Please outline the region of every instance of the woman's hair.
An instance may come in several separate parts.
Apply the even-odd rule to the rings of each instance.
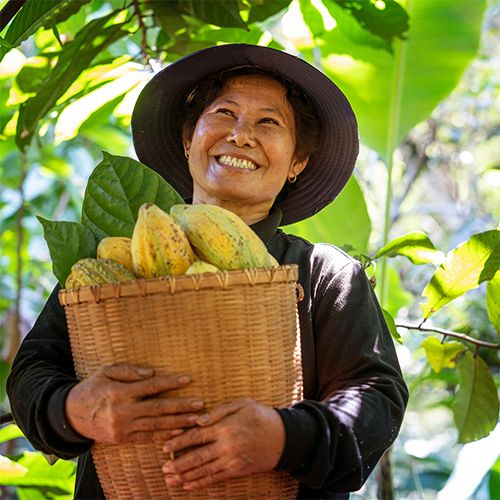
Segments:
[[[228,89],[229,80],[238,76],[253,75],[262,75],[278,81],[286,90],[286,98],[294,113],[296,138],[295,158],[299,161],[303,161],[318,149],[321,130],[320,120],[314,106],[305,93],[293,82],[272,71],[256,66],[244,66],[231,69],[208,76],[201,81],[188,96],[184,107],[178,119],[179,126],[182,132],[183,139],[191,139],[197,122],[203,111]]]

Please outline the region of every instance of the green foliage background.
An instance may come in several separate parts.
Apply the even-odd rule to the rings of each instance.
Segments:
[[[84,189],[95,166],[102,161],[102,149],[113,155],[135,157],[130,138],[130,113],[139,91],[157,69],[195,50],[221,43],[240,42],[267,45],[299,55],[326,73],[346,93],[358,117],[362,146],[353,178],[335,202],[310,220],[284,229],[312,240],[337,244],[364,263],[387,316],[412,395],[402,431],[391,453],[396,499],[433,499],[453,487],[472,498],[500,499],[500,459],[463,444],[479,440],[500,451],[494,428],[498,420],[500,305],[500,76],[500,3],[490,0],[362,0],[355,2],[340,0],[300,0],[148,1],[28,1],[0,36],[0,323],[2,358],[0,365],[0,408],[8,412],[4,383],[20,341],[35,320],[56,281],[39,217],[49,221],[80,222]],[[67,498],[70,493],[74,462],[50,468],[40,454],[34,455],[15,430],[0,429],[0,452],[11,462],[0,483],[3,492],[29,498]],[[451,474],[465,455],[483,463],[476,475]],[[382,487],[375,474],[354,498],[375,498]]]

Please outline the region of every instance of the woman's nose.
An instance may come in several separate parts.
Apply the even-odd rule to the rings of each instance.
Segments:
[[[227,141],[235,144],[239,147],[255,147],[256,141],[254,131],[252,125],[245,121],[238,121],[231,132],[227,137]]]

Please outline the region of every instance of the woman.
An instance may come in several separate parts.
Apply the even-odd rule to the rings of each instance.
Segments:
[[[159,377],[140,367],[103,367],[83,382],[75,382],[64,316],[55,291],[20,349],[7,384],[14,417],[36,449],[66,458],[80,456],[75,498],[104,498],[88,450],[93,440],[112,443],[163,441],[165,451],[178,451],[198,444],[193,450],[164,465],[165,481],[189,489],[202,488],[221,480],[272,469],[287,470],[300,481],[299,498],[347,498],[365,482],[380,457],[397,436],[408,396],[387,327],[363,268],[358,263],[331,245],[312,245],[302,239],[283,233],[277,226],[304,220],[328,205],[344,187],[353,170],[358,150],[358,137],[355,117],[344,95],[328,78],[304,61],[272,49],[247,45],[228,45],[202,50],[167,67],[146,86],[137,102],[132,121],[135,148],[141,161],[160,173],[188,202],[214,204],[232,210],[254,229],[280,264],[297,263],[305,300],[299,303],[304,380],[304,400],[288,409],[274,409],[250,400],[240,400],[203,412],[203,401],[196,398],[156,398],[157,394],[189,384],[189,373]]]

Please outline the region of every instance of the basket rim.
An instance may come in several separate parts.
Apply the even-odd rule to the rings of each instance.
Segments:
[[[78,288],[64,289],[59,290],[59,301],[64,307],[87,302],[98,303],[105,300],[150,295],[168,292],[172,294],[189,291],[197,291],[213,289],[224,290],[239,286],[269,285],[279,283],[296,283],[298,278],[298,264],[288,264],[275,267],[228,270],[214,273],[168,276],[101,284]]]

